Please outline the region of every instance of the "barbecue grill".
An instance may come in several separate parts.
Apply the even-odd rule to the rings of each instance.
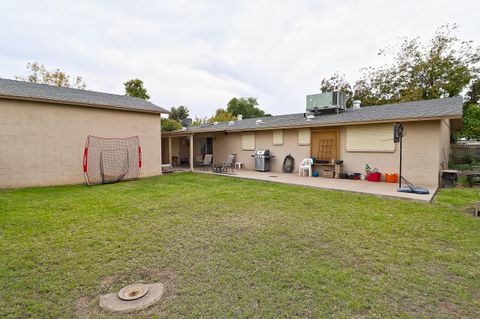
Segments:
[[[270,171],[270,159],[276,156],[270,155],[270,152],[267,148],[266,150],[258,149],[254,155],[251,156],[255,158],[255,170],[257,171],[261,171],[265,172]]]

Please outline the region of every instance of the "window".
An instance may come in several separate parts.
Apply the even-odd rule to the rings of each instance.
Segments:
[[[274,130],[273,133],[273,145],[283,145],[284,141],[282,140],[284,139],[283,134],[283,130]]]
[[[310,129],[308,128],[306,129],[299,129],[298,132],[298,144],[301,145],[310,145]]]
[[[349,152],[395,152],[395,144],[393,141],[393,124],[379,124],[377,125],[367,125],[349,126],[346,130],[346,150]]]
[[[252,151],[255,150],[255,133],[253,132],[251,133],[246,133],[242,134],[242,150],[248,151]]]

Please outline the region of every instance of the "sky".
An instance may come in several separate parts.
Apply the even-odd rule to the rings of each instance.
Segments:
[[[350,81],[359,79],[361,67],[382,65],[389,62],[389,58],[378,56],[378,51],[386,46],[393,45],[402,37],[419,37],[426,40],[430,39],[438,27],[447,23],[458,23],[458,37],[480,45],[480,2],[476,0],[375,1],[371,0],[357,1],[300,1],[225,0],[123,1],[83,1],[2,0],[0,14],[0,77],[13,79],[17,75],[26,75],[27,62],[40,62],[50,69],[59,68],[72,76],[81,75],[87,85],[87,89],[124,95],[124,82],[135,77],[143,80],[153,103],[166,108],[183,104],[189,108],[191,116],[210,117],[217,108],[224,107],[232,97],[257,97],[261,108],[271,114],[295,113],[305,111],[305,94],[319,93],[320,81],[338,71]]]

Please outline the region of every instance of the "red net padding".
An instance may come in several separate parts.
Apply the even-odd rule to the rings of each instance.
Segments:
[[[123,138],[108,138],[89,136],[88,135],[84,152],[83,164],[83,168],[87,185],[91,185],[113,183],[123,180],[134,179],[139,177],[142,162],[141,157],[141,149],[138,136]]]

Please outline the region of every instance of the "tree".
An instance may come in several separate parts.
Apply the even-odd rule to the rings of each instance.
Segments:
[[[480,140],[480,106],[477,104],[470,104],[464,109],[462,130],[460,136],[470,139]]]
[[[241,114],[244,119],[260,117],[271,116],[270,114],[266,114],[264,111],[257,107],[258,103],[257,99],[253,97],[246,98],[240,97],[242,98],[232,98],[228,103],[226,111],[230,113],[236,117]]]
[[[173,131],[178,130],[182,128],[182,125],[178,122],[175,120],[170,119],[166,118],[162,118],[161,121],[161,131]]]
[[[27,63],[26,67],[29,74],[26,76],[15,76],[15,79],[28,82],[34,83],[45,84],[63,87],[69,87],[81,89],[86,89],[86,84],[80,76],[75,77],[74,81],[70,81],[70,76],[64,72],[57,68],[53,71],[47,70],[44,65],[37,62]]]
[[[417,38],[403,40],[399,45],[381,50],[379,54],[387,56],[390,51],[394,57],[393,64],[376,68],[363,69],[363,78],[354,85],[355,95],[361,97],[364,93],[366,98],[376,104],[419,100],[458,96],[476,77],[479,71],[477,65],[480,61],[480,48],[474,48],[471,41],[462,41],[455,35],[458,29],[457,25],[451,25],[447,24],[437,29],[433,38],[425,44]]]
[[[351,85],[346,80],[344,75],[337,72],[332,76],[328,79],[325,78],[322,80],[320,89],[322,93],[333,91],[340,91],[346,94],[347,100],[347,105],[348,107],[352,105],[353,97],[353,91]]]
[[[180,123],[189,116],[189,110],[185,106],[181,105],[178,107],[171,107],[169,115],[169,119],[175,120],[176,121]]]
[[[234,115],[222,108],[218,108],[220,109],[217,109],[215,115],[208,120],[208,122],[212,123],[215,122],[227,122],[235,120],[236,118]]]
[[[139,98],[146,100],[150,99],[150,95],[148,94],[146,89],[143,85],[143,81],[139,79],[133,79],[126,82],[124,82],[125,90],[126,95]]]
[[[447,25],[438,28],[433,38],[426,43],[421,42],[419,38],[405,39],[395,46],[388,47],[380,51],[379,55],[393,55],[394,59],[390,65],[386,65],[376,68],[363,68],[361,77],[353,86],[353,99],[360,99],[364,105],[377,105],[400,102],[458,96],[479,76],[478,64],[480,60],[480,48],[473,46],[471,41],[462,41],[456,35],[457,25]],[[339,87],[349,92],[348,83],[336,74],[331,78],[322,80],[322,87],[327,89],[331,87]]]
[[[190,126],[200,126],[204,124],[208,123],[208,122],[207,118],[204,118],[195,116],[195,117]]]
[[[480,79],[476,79],[471,85],[469,90],[466,95],[467,95],[468,101],[465,103],[468,104],[479,104],[480,102]]]
[[[480,96],[480,79],[478,79],[472,83],[469,90],[466,95],[468,100],[464,104],[463,113],[463,117],[462,130],[459,135],[466,138],[480,140],[480,108],[479,104]]]

